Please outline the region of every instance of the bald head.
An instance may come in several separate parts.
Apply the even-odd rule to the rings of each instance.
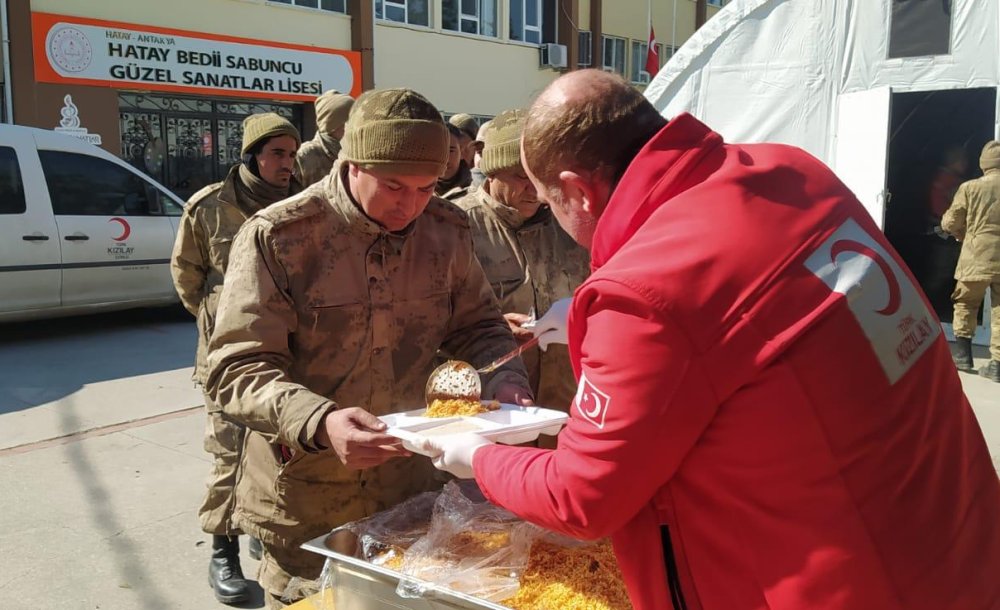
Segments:
[[[608,72],[592,69],[572,72],[559,78],[543,91],[529,111],[522,142],[524,158],[531,172],[545,185],[554,185],[561,171],[585,172],[600,175],[615,183],[644,144],[666,125],[666,121],[640,92],[619,76]]]

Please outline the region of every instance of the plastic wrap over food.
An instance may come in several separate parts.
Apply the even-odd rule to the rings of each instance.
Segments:
[[[527,565],[530,545],[543,532],[539,528],[522,521],[510,512],[486,502],[476,487],[462,486],[452,482],[445,487],[435,503],[429,531],[405,552],[400,572],[404,575],[396,592],[402,597],[423,597],[430,589],[443,587],[490,601],[502,601],[517,593],[521,573]]]
[[[439,496],[439,492],[426,492],[413,497],[391,509],[376,514],[368,518],[348,524],[344,528],[354,533],[358,539],[357,557],[362,558],[374,565],[383,566],[397,571],[403,566],[403,552],[426,535],[429,529],[435,504]]]
[[[355,556],[398,573],[397,595],[404,598],[428,597],[433,591],[447,589],[520,610],[632,610],[610,542],[585,543],[553,533],[525,522],[508,511],[488,503],[472,481],[450,482],[441,492],[425,493],[386,511],[343,527],[358,537]],[[336,586],[328,569],[320,579],[324,592]]]

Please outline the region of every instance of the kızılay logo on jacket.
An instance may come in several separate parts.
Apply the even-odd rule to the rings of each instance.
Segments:
[[[891,254],[856,222],[849,219],[828,238],[805,262],[805,266],[833,291],[844,295],[848,306],[868,340],[890,383],[894,384],[905,374],[941,333],[941,329],[913,284]]]
[[[116,260],[126,260],[130,259],[136,249],[127,245],[126,240],[130,237],[132,230],[131,226],[126,219],[119,217],[111,217],[108,222],[111,223],[117,223],[121,232],[117,235],[112,234],[111,238],[115,243],[107,248],[107,254]]]

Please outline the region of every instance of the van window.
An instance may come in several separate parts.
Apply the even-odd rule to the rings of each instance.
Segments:
[[[26,212],[26,202],[22,179],[15,151],[10,147],[0,147],[0,214],[21,214]]]
[[[164,197],[149,183],[136,174],[116,164],[94,156],[60,151],[38,150],[54,213],[58,215],[139,216],[175,215],[165,209]]]

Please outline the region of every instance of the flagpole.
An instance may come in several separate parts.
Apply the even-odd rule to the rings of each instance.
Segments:
[[[672,32],[671,35],[671,55],[675,52],[677,48],[676,41],[676,30],[677,8],[677,0],[673,0]]]

